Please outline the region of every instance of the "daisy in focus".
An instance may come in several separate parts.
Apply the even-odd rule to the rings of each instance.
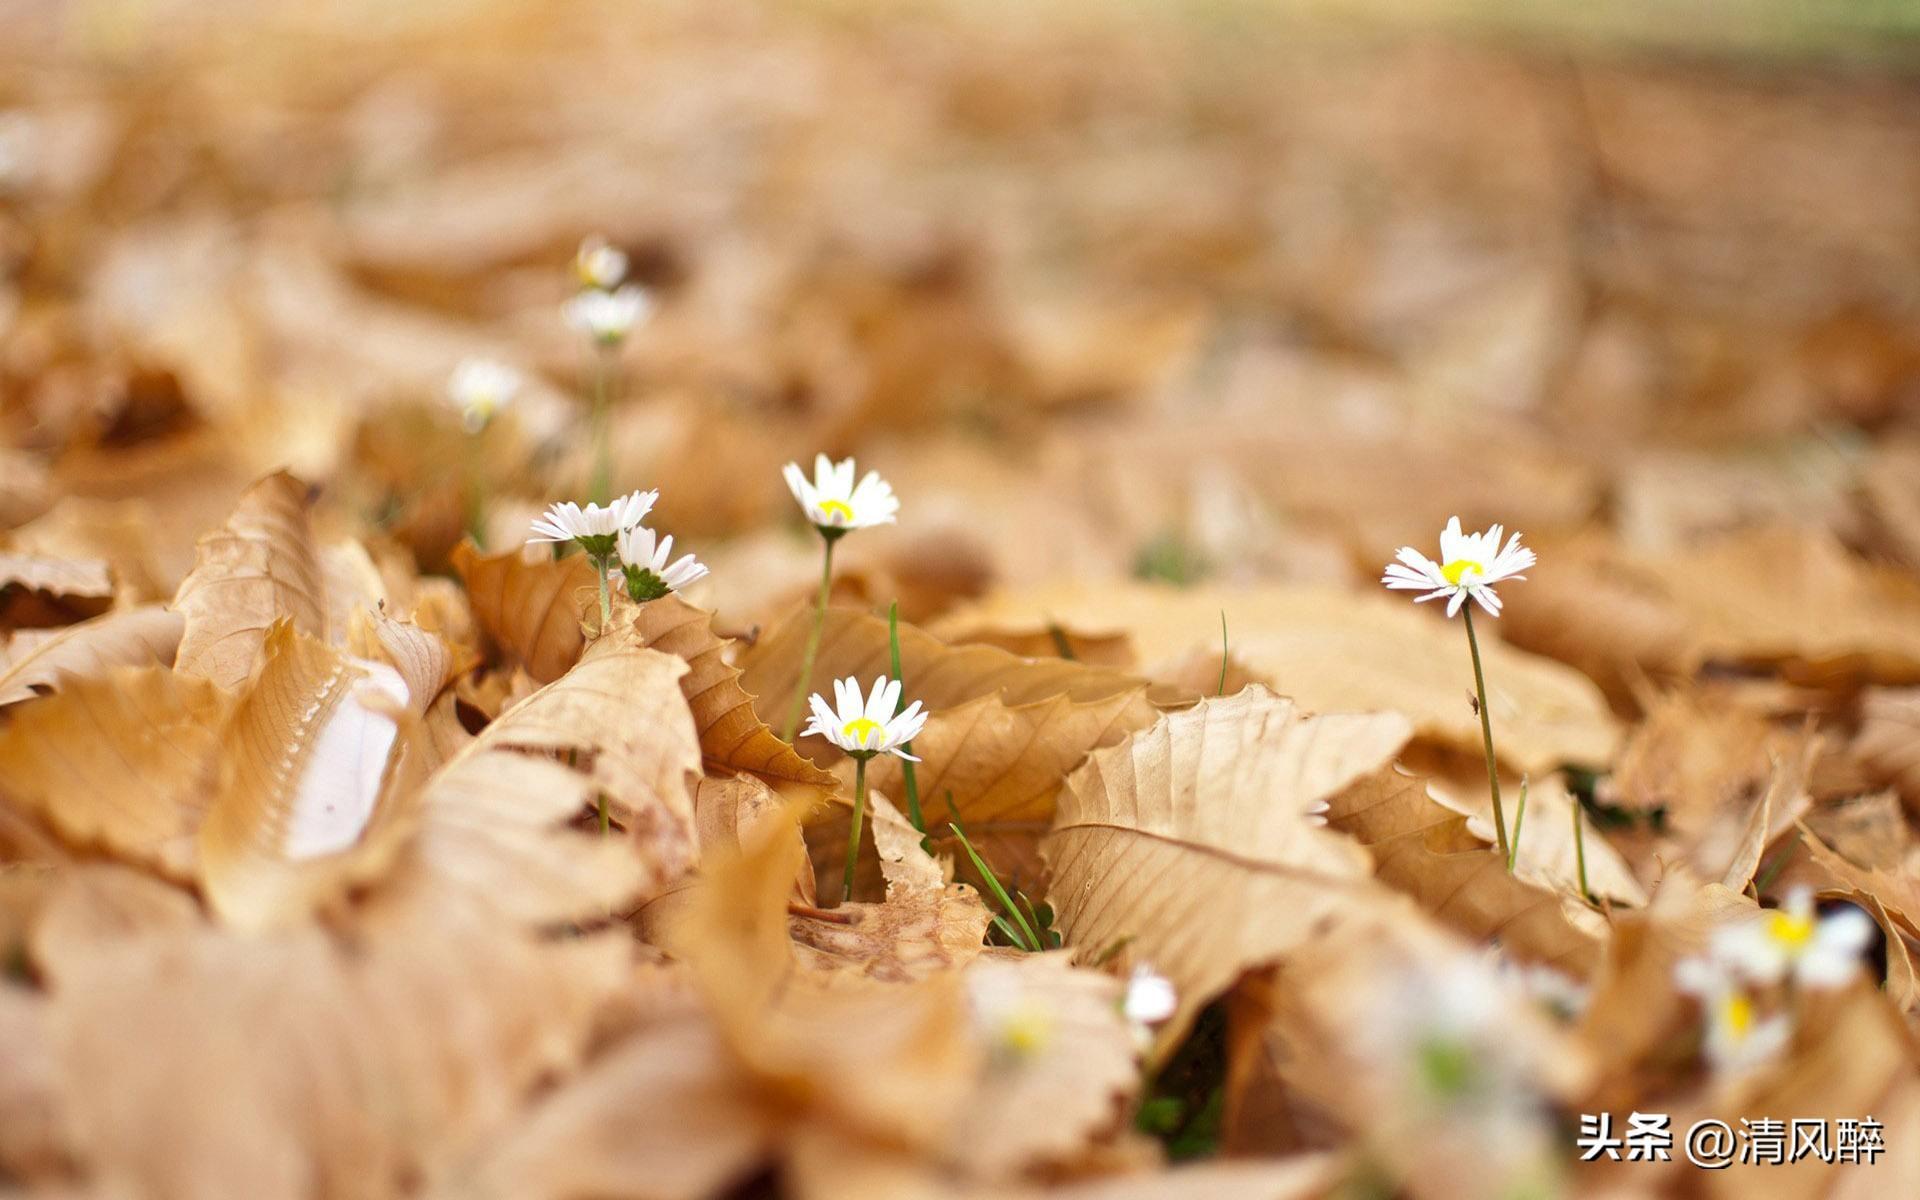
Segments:
[[[823,565],[813,624],[803,655],[801,669],[781,732],[784,740],[793,741],[808,691],[831,594],[834,545],[850,530],[894,522],[900,505],[891,488],[876,472],[869,471],[855,483],[855,461],[850,457],[834,464],[825,454],[817,454],[813,480],[809,480],[796,462],[785,465],[783,475],[794,497],[823,540]]]
[[[584,238],[576,252],[574,263],[575,273],[582,287],[609,291],[619,286],[626,276],[629,263],[627,255],[598,234]]]
[[[1683,960],[1675,966],[1675,980],[1680,989],[1699,998],[1707,1021],[1703,1046],[1707,1059],[1717,1073],[1738,1074],[1754,1069],[1779,1055],[1791,1039],[1792,1025],[1786,1012],[1761,1018],[1753,1000],[1720,962],[1697,958]]]
[[[468,433],[478,433],[518,396],[523,384],[521,375],[510,367],[492,360],[470,358],[461,361],[450,376],[447,385],[447,399],[461,414]]]
[[[816,456],[813,480],[809,481],[797,463],[790,463],[783,469],[786,482],[810,522],[828,539],[837,538],[849,530],[894,522],[899,504],[890,486],[875,471],[869,471],[855,483],[855,463],[851,457],[834,464],[824,453]]]
[[[583,508],[573,501],[553,504],[542,517],[533,521],[529,543],[576,543],[590,556],[600,560],[610,560],[618,551],[618,535],[637,526],[647,516],[657,499],[658,491],[635,491],[604,505],[590,503]]]
[[[923,728],[928,717],[917,700],[903,711],[896,712],[902,688],[901,681],[877,676],[869,695],[863,699],[858,678],[852,677],[834,681],[835,701],[831,707],[818,692],[811,697],[811,720],[803,734],[821,736],[861,761],[883,753],[918,762],[904,748]]]
[[[1440,561],[1431,560],[1410,546],[1399,549],[1396,562],[1387,565],[1381,582],[1390,589],[1424,591],[1416,603],[1447,597],[1447,615],[1452,618],[1470,598],[1491,616],[1498,617],[1502,603],[1492,585],[1505,581],[1526,579],[1521,573],[1536,563],[1535,552],[1520,545],[1521,534],[1514,532],[1502,546],[1503,526],[1496,524],[1483,533],[1464,534],[1458,517],[1452,517],[1440,536]]]
[[[615,569],[629,596],[636,602],[645,602],[682,589],[707,575],[710,571],[690,553],[670,562],[673,540],[671,535],[657,538],[654,530],[637,525],[619,532],[617,539],[618,565]]]
[[[1474,673],[1478,714],[1480,718],[1498,848],[1511,874],[1517,861],[1517,845],[1510,845],[1500,791],[1485,680],[1469,599],[1480,605],[1490,616],[1498,616],[1502,604],[1492,584],[1525,579],[1521,572],[1536,564],[1534,551],[1521,547],[1517,531],[1502,546],[1503,526],[1497,523],[1483,533],[1463,534],[1458,516],[1450,518],[1440,537],[1441,560],[1436,563],[1412,547],[1401,547],[1396,562],[1386,565],[1382,582],[1388,589],[1423,591],[1415,603],[1448,597],[1447,616],[1463,615]],[[1583,848],[1579,858],[1581,896],[1588,895]],[[1577,848],[1582,829],[1579,807],[1574,806],[1573,817]]]
[[[897,711],[902,686],[901,681],[882,676],[875,679],[871,692],[863,699],[856,676],[835,681],[835,702],[831,707],[819,693],[811,696],[812,718],[804,733],[820,735],[849,754],[855,761],[855,800],[845,860],[842,900],[850,899],[867,801],[866,769],[869,760],[879,754],[890,754],[911,762],[919,761],[904,748],[923,729],[928,717],[917,700],[903,711]]]
[[[567,302],[563,311],[569,325],[586,334],[600,347],[609,348],[618,346],[651,311],[651,302],[646,292],[634,285],[627,285],[610,292],[593,289],[580,292]]]
[[[1873,942],[1874,922],[1862,911],[1849,905],[1823,917],[1818,915],[1811,890],[1804,887],[1793,889],[1783,906],[1716,931],[1712,944],[1714,960],[1754,984],[1773,984],[1785,979],[1808,989],[1831,989],[1846,986],[1857,974],[1862,952]]]

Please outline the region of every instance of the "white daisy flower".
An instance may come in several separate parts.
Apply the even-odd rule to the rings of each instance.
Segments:
[[[582,286],[608,292],[620,285],[626,276],[629,263],[627,255],[598,234],[585,238],[578,248],[574,262],[575,272]]]
[[[1676,963],[1675,978],[1680,989],[1699,997],[1707,1021],[1704,1051],[1715,1071],[1730,1074],[1745,1073],[1780,1055],[1791,1039],[1792,1028],[1789,1016],[1784,1012],[1760,1019],[1753,1000],[1723,965],[1715,961],[1695,958]]]
[[[992,1055],[1003,1063],[1014,1062],[1041,1052],[1051,1043],[1057,1022],[1052,1005],[1042,996],[1028,990],[1015,968],[1001,963],[982,961],[966,973],[969,1006],[975,1030],[987,1040]]]
[[[795,462],[784,467],[784,476],[793,494],[808,518],[825,536],[836,537],[848,530],[894,522],[899,504],[890,486],[876,472],[870,471],[855,484],[854,459],[848,457],[835,465],[824,453],[816,456],[814,479],[809,481]]]
[[[1129,1021],[1142,1025],[1153,1025],[1167,1020],[1177,1008],[1177,996],[1173,983],[1146,964],[1138,964],[1130,975],[1122,1002],[1122,1011]]]
[[[590,503],[583,510],[577,503],[567,502],[552,505],[543,517],[533,521],[529,543],[578,542],[589,555],[601,560],[608,560],[617,552],[617,535],[638,525],[648,514],[657,498],[657,491],[636,491],[612,501],[605,507]]]
[[[584,290],[567,302],[563,313],[569,324],[604,346],[615,346],[622,342],[636,325],[651,312],[651,298],[638,286],[626,285],[614,291]]]
[[[1861,954],[1874,937],[1874,922],[1862,911],[1849,905],[1821,918],[1816,911],[1812,891],[1801,886],[1790,893],[1783,907],[1761,913],[1715,932],[1711,953],[1721,963],[1756,984],[1772,984],[1789,977],[1799,986],[1815,989],[1842,988],[1857,975]]]
[[[822,695],[814,693],[810,700],[812,717],[803,735],[818,734],[855,757],[866,758],[885,752],[913,761],[920,761],[901,748],[921,731],[927,719],[918,700],[896,715],[902,682],[882,676],[876,678],[870,695],[862,700],[858,678],[850,677],[834,681],[835,703],[830,708]]]
[[[621,531],[616,538],[620,565],[613,571],[613,578],[624,585],[631,598],[638,602],[656,599],[672,591],[678,591],[709,574],[709,569],[689,553],[670,563],[673,536],[657,537],[652,529],[638,525]]]
[[[1521,572],[1536,564],[1535,552],[1520,546],[1520,533],[1513,533],[1502,547],[1503,526],[1496,524],[1484,533],[1463,534],[1458,517],[1452,517],[1440,537],[1441,561],[1430,560],[1412,547],[1402,547],[1396,556],[1398,561],[1387,566],[1381,582],[1390,589],[1426,591],[1416,602],[1448,597],[1447,616],[1454,617],[1469,598],[1477,602],[1490,615],[1497,617],[1502,604],[1491,585],[1504,581],[1525,579]]]
[[[501,410],[510,405],[520,392],[523,381],[519,373],[512,368],[492,360],[469,358],[460,362],[449,378],[447,389],[448,400],[461,411],[467,431],[477,432],[488,424]]]

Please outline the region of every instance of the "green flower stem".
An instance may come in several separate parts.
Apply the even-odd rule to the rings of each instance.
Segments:
[[[609,629],[611,617],[611,609],[609,575],[612,559],[599,557],[592,557],[598,577],[601,620],[601,630],[603,634]]]
[[[1512,844],[1507,860],[1508,869],[1511,874],[1516,865],[1522,834],[1525,813],[1527,808],[1529,785],[1528,777],[1523,774],[1512,834]]]
[[[860,839],[867,801],[866,768],[869,754],[856,755],[855,803],[851,823],[844,868],[842,902],[850,901],[852,892]]]
[[[831,590],[834,538],[823,532],[823,565],[814,623],[804,650],[800,671],[781,732],[782,741],[793,742],[805,704],[822,635]]]
[[[1590,902],[1591,896],[1586,869],[1582,815],[1582,805],[1578,796],[1573,796],[1571,805],[1578,880],[1581,898]]]
[[[965,852],[992,894],[1004,911],[1018,926],[1017,932],[1001,923],[1003,930],[1018,947],[1029,952],[1039,952],[1043,947],[1039,936],[1006,891],[995,875],[975,849],[957,820],[951,820],[948,825],[960,842]]]
[[[609,803],[606,793],[602,792],[598,794],[596,802],[599,833],[604,837],[608,835],[610,831]]]
[[[1499,851],[1503,859],[1508,861],[1511,873],[1511,854],[1500,791],[1487,694],[1481,658],[1473,621],[1472,601],[1470,599],[1462,608],[1474,672],[1480,720],[1482,726],[1486,765],[1489,780]]]
[[[910,758],[902,758],[903,781],[908,807],[908,817],[914,828],[924,836],[926,833],[915,769],[916,763]],[[891,605],[889,611],[889,633],[891,678],[904,682],[899,644],[897,611],[899,606],[896,600]],[[905,754],[913,755],[912,741],[902,744]]]
[[[612,456],[610,434],[610,412],[617,354],[617,348],[611,343],[601,341],[596,345],[595,358],[592,421],[595,462],[589,498],[594,503],[605,505],[611,500]]]

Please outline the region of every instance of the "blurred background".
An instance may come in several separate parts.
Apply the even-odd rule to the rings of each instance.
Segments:
[[[1600,528],[1632,550],[1667,551],[1703,534],[1785,518],[1911,565],[1920,549],[1899,514],[1920,502],[1920,4],[1559,4],[1530,0],[853,3],[90,3],[0,3],[0,376],[5,524],[100,499],[178,535],[142,539],[161,595],[248,478],[285,463],[436,568],[461,533],[461,472],[487,476],[490,541],[510,545],[541,501],[584,493],[586,349],[560,318],[574,246],[597,231],[625,250],[658,307],[624,347],[614,435],[619,487],[661,486],[661,519],[716,565],[705,600],[750,622],[806,592],[814,561],[777,471],[824,449],[886,470],[908,506],[901,528],[851,545],[844,588],[901,597],[915,619],[1014,579],[1135,577],[1368,581],[1391,548],[1459,515],[1518,526],[1544,543]],[[470,354],[506,360],[534,382],[477,466],[442,398],[449,371]]]

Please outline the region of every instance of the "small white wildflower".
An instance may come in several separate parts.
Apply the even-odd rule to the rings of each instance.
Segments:
[[[998,964],[982,962],[966,974],[970,1010],[976,1030],[986,1039],[995,1058],[1005,1061],[1025,1059],[1043,1050],[1052,1040],[1056,1022],[1052,1007],[1040,996],[1028,990],[1015,970]]]
[[[796,463],[788,463],[783,472],[790,489],[809,520],[827,537],[836,537],[849,530],[894,522],[899,504],[890,486],[876,472],[870,471],[856,483],[854,459],[848,457],[835,465],[824,453],[816,456],[814,479],[809,481]]]
[[[1498,617],[1502,603],[1491,585],[1504,581],[1525,579],[1521,573],[1537,562],[1534,552],[1520,546],[1520,534],[1514,532],[1502,547],[1503,526],[1496,524],[1484,533],[1463,534],[1458,517],[1452,517],[1440,537],[1441,561],[1435,562],[1411,547],[1402,547],[1397,555],[1398,561],[1387,566],[1381,582],[1390,589],[1426,591],[1416,602],[1448,597],[1447,616],[1454,617],[1469,598],[1475,601],[1492,616]]]
[[[610,291],[620,285],[626,276],[629,263],[627,255],[598,234],[585,238],[578,248],[574,261],[575,274],[583,287],[606,291]]]
[[[1534,1003],[1563,1019],[1572,1019],[1583,1013],[1590,999],[1590,989],[1574,978],[1556,969],[1540,964],[1520,964],[1502,958],[1495,960],[1499,975]]]
[[[461,361],[448,379],[447,398],[460,411],[468,432],[479,432],[503,409],[512,403],[524,385],[520,374],[509,366],[490,360],[470,358]]]
[[[588,554],[601,561],[611,560],[617,550],[617,538],[619,534],[636,526],[644,519],[657,499],[657,491],[636,491],[613,501],[605,507],[590,503],[583,509],[574,502],[559,503],[550,507],[544,516],[533,522],[529,543],[578,542]]]
[[[1792,1028],[1789,1016],[1783,1012],[1759,1019],[1754,1002],[1722,962],[1696,958],[1683,960],[1675,966],[1675,980],[1680,989],[1700,998],[1706,1019],[1705,1054],[1716,1072],[1741,1075],[1777,1057],[1791,1040]]]
[[[651,309],[651,301],[647,293],[636,286],[628,285],[613,291],[587,290],[580,292],[568,301],[564,310],[565,318],[572,327],[586,334],[602,346],[616,346],[625,340],[633,328],[647,316]]]
[[[630,597],[639,602],[656,599],[672,591],[678,591],[709,574],[709,569],[689,553],[669,563],[674,539],[671,535],[657,538],[654,530],[638,525],[621,531],[616,538],[620,565],[615,570],[614,579],[624,585]]]
[[[1712,940],[1712,953],[1719,962],[1756,984],[1773,984],[1790,977],[1795,984],[1812,989],[1830,989],[1845,986],[1858,972],[1861,952],[1872,942],[1874,922],[1860,909],[1849,906],[1819,917],[1809,888],[1794,888],[1781,907],[1717,930]]]
[[[1143,1053],[1151,1046],[1154,1027],[1168,1020],[1177,1009],[1177,993],[1171,981],[1154,970],[1150,965],[1142,963],[1135,966],[1129,977],[1120,1004],[1121,1012],[1131,1028],[1137,1048]]]
[[[911,761],[919,761],[902,747],[919,733],[928,719],[918,700],[896,715],[902,682],[882,676],[876,678],[869,697],[862,699],[858,678],[850,677],[834,681],[835,703],[830,707],[822,695],[815,693],[810,699],[812,716],[804,734],[818,734],[850,754],[863,758],[886,752]]]

